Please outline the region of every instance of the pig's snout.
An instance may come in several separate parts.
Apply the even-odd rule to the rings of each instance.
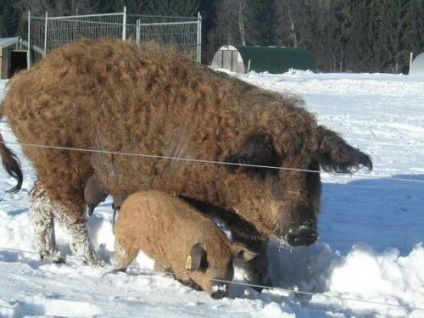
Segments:
[[[308,226],[301,226],[296,229],[291,229],[289,230],[286,238],[289,245],[293,247],[304,246],[308,246],[313,244],[317,241],[318,237],[318,233],[317,233],[316,229]]]

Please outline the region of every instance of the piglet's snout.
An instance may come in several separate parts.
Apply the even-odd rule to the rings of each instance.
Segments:
[[[228,288],[227,284],[215,284],[212,286],[211,297],[215,299],[220,299],[228,296]]]

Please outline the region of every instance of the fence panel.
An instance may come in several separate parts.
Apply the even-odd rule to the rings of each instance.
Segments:
[[[63,44],[72,42],[81,39],[94,39],[102,37],[122,38],[123,40],[130,39],[143,42],[148,41],[153,41],[163,46],[172,45],[180,52],[200,62],[200,49],[201,45],[200,28],[200,15],[198,18],[153,16],[137,15],[127,15],[124,8],[124,12],[109,14],[87,15],[56,17],[49,17],[46,13],[46,17],[33,17],[29,15],[30,44],[35,52],[35,61],[39,60],[49,52]]]

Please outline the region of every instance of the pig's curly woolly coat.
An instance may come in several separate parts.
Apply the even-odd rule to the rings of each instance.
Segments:
[[[226,157],[238,151],[247,134],[253,131],[265,131],[271,135],[278,153],[285,157],[304,153],[308,156],[317,149],[317,126],[313,115],[304,110],[302,100],[295,96],[284,96],[263,90],[188,60],[171,50],[165,50],[152,45],[143,46],[108,39],[97,41],[82,41],[61,47],[29,70],[20,73],[11,79],[4,103],[4,112],[14,132],[22,143],[165,156],[224,161]],[[99,154],[81,151],[57,150],[49,148],[23,147],[24,152],[32,162],[40,182],[53,199],[83,203],[83,188],[88,178],[94,173],[100,178],[109,193],[132,193],[141,189],[155,188],[171,191],[230,209],[234,204],[218,193],[216,185],[227,172],[225,167],[212,164],[196,164],[173,160],[158,160],[115,154]],[[248,200],[249,193],[257,190],[248,188],[244,190],[236,189],[231,201]],[[226,189],[231,194],[235,184],[243,188],[243,180],[236,173]],[[78,209],[72,209],[79,219],[84,218]],[[254,214],[263,203],[257,202],[257,209],[245,212]],[[168,171],[170,177],[162,180],[163,171]]]

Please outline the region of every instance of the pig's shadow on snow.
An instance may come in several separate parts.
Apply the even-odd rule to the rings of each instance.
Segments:
[[[13,217],[19,216],[20,215],[24,213],[28,213],[28,208],[24,208],[26,209],[19,209],[7,212],[8,216]]]

